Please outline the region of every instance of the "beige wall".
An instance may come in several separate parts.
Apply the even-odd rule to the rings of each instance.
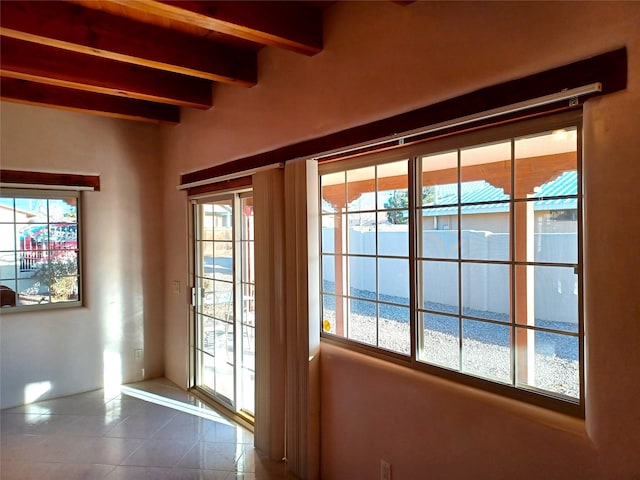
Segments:
[[[3,102],[1,106],[1,168],[8,169],[100,175],[101,191],[83,193],[84,308],[78,308],[19,313],[1,312],[1,407],[5,408],[39,398],[27,392],[41,392],[40,400],[99,388],[109,381],[129,382],[142,379],[144,375],[149,378],[163,374],[163,278],[162,201],[160,183],[161,162],[159,128],[150,125]],[[143,349],[143,359],[135,359],[135,349]]]
[[[587,414],[584,422],[567,418],[324,344],[321,349],[321,466],[323,479],[378,479],[380,457],[392,462],[394,479],[628,479],[640,477],[640,401],[640,315],[637,274],[640,269],[638,207],[640,135],[640,2],[497,3],[419,2],[403,7],[390,2],[338,2],[325,13],[325,50],[312,58],[267,48],[259,53],[259,85],[251,89],[220,85],[214,92],[215,106],[209,111],[184,110],[181,125],[162,129],[138,123],[2,103],[2,168],[101,174],[102,191],[85,195],[86,308],[1,315],[2,407],[23,403],[27,385],[51,382],[44,396],[57,396],[103,386],[105,373],[115,369],[126,382],[162,374],[180,385],[188,385],[188,210],[185,193],[175,190],[181,174],[364,123],[627,45],[629,56],[629,89],[589,102],[585,108],[585,314],[587,363]],[[144,361],[134,359],[135,348],[144,348]],[[171,284],[180,281],[180,293],[174,293]]]
[[[259,85],[248,90],[222,86],[215,90],[215,106],[209,111],[186,111],[181,126],[163,131],[167,164],[165,180],[167,282],[175,279],[187,284],[185,196],[173,190],[180,174],[368,122],[627,45],[629,56],[629,89],[588,103],[585,109],[585,156],[586,227],[585,264],[587,375],[587,415],[584,423],[523,405],[323,344],[321,356],[321,435],[322,479],[378,479],[380,457],[392,462],[394,480],[492,478],[540,479],[633,478],[640,477],[640,401],[640,311],[638,305],[639,238],[637,186],[640,182],[640,170],[637,161],[640,150],[640,2],[500,3],[417,2],[403,8],[391,2],[338,2],[325,13],[325,50],[310,59],[268,48],[259,53]],[[173,381],[186,385],[186,305],[183,298],[173,296],[167,304],[166,372]]]

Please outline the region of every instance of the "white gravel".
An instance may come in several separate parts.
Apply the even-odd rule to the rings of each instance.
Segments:
[[[478,341],[464,338],[462,346],[462,372],[508,384],[512,384],[511,363],[511,353],[508,347]],[[533,370],[527,385],[547,391],[575,398],[579,398],[579,362],[552,355],[536,353]],[[425,330],[424,335],[425,353],[418,359],[428,363],[460,371],[459,354],[460,350],[459,339],[455,336],[431,330]],[[410,351],[410,332],[408,323],[379,318],[380,347],[392,351],[408,355]],[[348,336],[351,340],[370,345],[376,346],[376,327],[375,318],[351,313]],[[335,333],[335,311],[324,310],[324,319],[329,321],[331,333]]]

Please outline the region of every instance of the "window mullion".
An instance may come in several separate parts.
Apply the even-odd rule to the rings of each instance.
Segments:
[[[375,237],[375,285],[376,293],[375,298],[376,320],[375,324],[376,326],[376,346],[381,347],[380,340],[380,288],[379,267],[380,263],[379,258],[379,247],[378,242],[379,236],[378,213],[379,206],[378,203],[378,169],[376,165],[375,171],[374,182],[375,205],[374,206],[373,213],[375,220],[375,227],[374,231]]]
[[[423,329],[419,322],[420,322],[417,305],[421,296],[416,290],[422,291],[422,282],[418,280],[417,254],[418,252],[418,235],[421,229],[418,229],[418,215],[421,210],[418,204],[418,198],[422,197],[417,193],[421,191],[421,183],[419,180],[418,170],[421,166],[416,156],[409,159],[408,170],[408,206],[409,210],[408,221],[408,230],[409,276],[410,342],[410,354],[412,362],[416,362],[418,355],[418,342],[421,348],[424,346],[423,335]]]
[[[241,233],[242,223],[242,214],[239,194],[234,194],[232,200],[232,247],[233,269],[232,273],[233,291],[233,322],[232,326],[233,330],[234,388],[234,406],[237,410],[239,400],[241,397],[241,381],[239,371],[239,366],[241,365],[242,343],[242,286],[241,282],[242,270],[242,237]]]
[[[349,338],[351,334],[351,311],[349,295],[350,276],[350,260],[349,221],[350,210],[349,203],[349,192],[347,175],[345,171],[344,190],[345,199],[344,210],[341,214],[342,223],[341,240],[343,247],[341,260],[342,264],[341,275],[342,290],[340,293],[341,297],[336,296],[336,316],[337,314],[337,302],[339,298],[342,315],[343,328],[345,337]]]
[[[462,153],[460,149],[456,149],[457,157],[457,210],[456,215],[457,227],[457,265],[458,269],[457,273],[458,277],[458,346],[459,350],[458,361],[458,371],[462,372],[463,366],[463,335],[464,335],[462,318],[463,310],[462,283],[463,285],[462,268],[462,240],[461,217],[462,191],[462,168],[461,164],[462,160]]]
[[[582,272],[583,264],[583,242],[584,238],[583,209],[583,160],[582,162],[583,137],[582,120],[577,122],[577,171],[579,180],[577,183],[577,227],[578,255],[577,259],[578,287],[578,326],[579,340],[578,344],[579,364],[579,379],[580,399],[585,399],[585,374],[584,315],[584,281]],[[584,408],[584,404],[580,405]]]
[[[18,281],[20,268],[19,263],[19,257],[21,254],[18,252],[21,248],[18,242],[18,231],[17,220],[16,203],[16,199],[14,198],[12,199],[13,209],[13,228],[14,260],[14,277],[16,280],[16,286],[17,288]],[[16,296],[18,289],[16,289]],[[3,304],[0,308],[4,306]]]
[[[46,249],[45,251],[47,262],[47,271],[51,273],[51,257],[52,253],[51,246],[51,225],[50,220],[51,218],[49,209],[50,207],[49,202],[49,198],[46,201],[46,217],[47,239]],[[50,279],[47,279],[48,284],[48,291],[47,295],[48,299],[48,303],[51,303],[51,283]]]
[[[516,206],[515,199],[516,184],[515,179],[515,141],[512,137],[511,142],[511,154],[510,185],[511,193],[509,203],[509,224],[510,240],[509,244],[510,248],[509,257],[511,264],[509,268],[510,276],[509,274],[510,306],[509,310],[510,314],[510,355],[511,375],[512,385],[517,386],[517,372],[518,368],[517,361],[517,331],[515,326],[516,322],[516,287],[515,283],[516,273],[516,239],[515,210]]]

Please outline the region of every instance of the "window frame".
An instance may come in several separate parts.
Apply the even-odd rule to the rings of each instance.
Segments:
[[[51,302],[51,291],[48,295],[49,302],[29,305],[18,305],[19,288],[17,282],[21,279],[18,277],[10,279],[0,279],[0,283],[7,281],[16,282],[16,305],[3,307],[0,313],[5,314],[19,313],[33,311],[51,310],[84,307],[84,286],[82,224],[82,191],[74,188],[44,188],[40,186],[36,188],[27,188],[3,187],[0,191],[0,196],[13,199],[26,198],[53,200],[62,200],[66,198],[76,198],[76,244],[75,248],[77,265],[77,300]],[[15,225],[18,225],[14,214],[13,222],[2,222],[14,226],[14,236],[17,232]],[[14,247],[14,256],[16,262],[20,251],[17,243]],[[54,224],[47,213],[47,226]]]
[[[245,351],[243,347],[245,341],[250,342],[249,334],[244,328],[253,328],[253,348],[255,353],[255,288],[256,282],[254,269],[253,282],[248,282],[244,277],[244,244],[255,242],[255,231],[253,227],[247,239],[242,220],[242,206],[246,198],[253,198],[253,187],[251,177],[243,177],[236,181],[208,184],[189,190],[188,202],[189,208],[189,283],[191,291],[189,314],[190,345],[189,366],[189,383],[188,387],[206,399],[212,401],[239,422],[251,428],[255,421],[255,403],[252,412],[245,409],[246,404],[242,373],[249,369],[244,358]],[[203,315],[202,310],[197,310],[203,306],[199,284],[210,278],[197,272],[198,260],[204,243],[210,241],[199,237],[203,223],[199,213],[199,205],[228,201],[232,207],[233,213],[231,217],[231,239],[224,241],[229,243],[233,252],[231,280],[222,280],[212,275],[211,281],[231,284],[231,311],[233,330],[232,338],[234,379],[233,396],[227,397],[203,382],[203,369],[199,356],[211,354],[206,352],[204,333],[198,317]],[[244,294],[246,286],[253,287],[253,326],[245,315],[244,303],[249,301],[249,296]],[[253,387],[255,388],[255,363],[253,367],[254,377]],[[217,321],[222,320],[212,315],[209,317]],[[255,253],[252,253],[252,263],[255,259]],[[220,240],[209,240],[215,242]]]
[[[583,255],[584,229],[582,178],[582,107],[572,110],[531,118],[520,119],[482,128],[474,131],[453,134],[383,151],[339,158],[320,164],[318,179],[319,184],[322,175],[405,159],[409,160],[409,207],[412,219],[409,223],[409,273],[410,285],[418,285],[418,288],[409,288],[410,316],[410,355],[404,355],[361,343],[325,331],[321,324],[321,340],[339,346],[381,359],[389,361],[429,374],[481,389],[493,393],[578,417],[584,417],[586,363],[584,341],[584,294],[583,281],[584,259]],[[519,384],[515,371],[511,372],[511,383],[505,384],[495,382],[489,379],[427,363],[418,358],[418,332],[420,324],[417,296],[422,287],[416,283],[419,279],[418,267],[423,256],[418,254],[418,236],[416,230],[421,227],[417,217],[422,210],[415,197],[421,185],[418,159],[433,154],[491,143],[559,129],[567,127],[577,127],[576,153],[577,157],[577,251],[576,268],[578,289],[577,320],[578,366],[579,398],[576,399],[533,387]],[[510,332],[515,332],[517,323],[513,315],[513,279],[509,279],[510,317],[507,324]],[[509,236],[510,252],[515,242],[515,233],[512,225],[514,214],[509,213]],[[506,262],[511,272],[519,264],[513,252]],[[322,313],[323,288],[321,271],[320,309]],[[511,357],[515,355],[515,340],[510,340]],[[516,196],[511,194],[508,202],[510,206],[516,203]],[[512,165],[510,174],[513,181],[516,166]],[[512,152],[511,161],[516,162],[518,157]],[[518,369],[517,361],[512,360],[511,366]],[[322,210],[322,192],[318,199]],[[459,316],[464,316],[461,305]],[[319,221],[322,230],[322,214]],[[465,260],[460,256],[458,263]],[[460,198],[457,205],[462,205]]]

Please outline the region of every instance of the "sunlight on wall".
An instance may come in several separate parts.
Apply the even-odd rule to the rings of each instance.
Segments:
[[[35,382],[27,384],[24,389],[24,403],[27,404],[37,401],[41,397],[52,389],[52,384],[48,381],[44,381],[42,382]]]
[[[104,373],[104,394],[105,398],[112,398],[120,392],[120,388],[122,381],[122,360],[119,352],[105,350],[103,353],[103,361],[104,365],[103,369]]]

